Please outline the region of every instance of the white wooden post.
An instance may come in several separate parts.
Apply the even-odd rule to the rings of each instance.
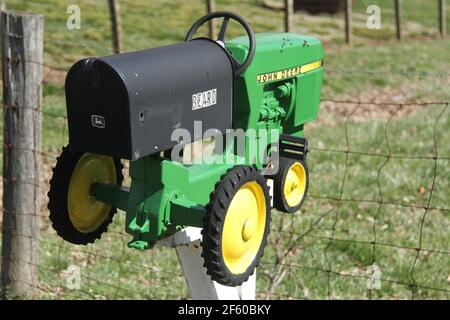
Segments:
[[[195,300],[254,300],[256,295],[256,270],[249,280],[238,287],[232,287],[224,286],[216,282],[211,280],[210,276],[206,274],[206,270],[203,266],[203,259],[201,256],[202,249],[200,245],[201,237],[201,228],[189,227],[181,231],[166,239],[159,241],[160,246],[161,245],[175,248],[190,294],[191,298]]]

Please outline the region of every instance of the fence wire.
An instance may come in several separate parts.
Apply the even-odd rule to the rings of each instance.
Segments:
[[[321,137],[309,136],[312,143],[310,155],[311,184],[324,185],[330,183],[327,176],[315,173],[316,167],[332,163],[333,173],[340,177],[336,184],[336,192],[318,192],[316,187],[310,191],[304,210],[291,215],[274,212],[270,242],[258,272],[258,297],[270,299],[353,298],[450,298],[450,250],[448,246],[448,220],[450,209],[447,202],[435,205],[433,201],[436,189],[442,187],[439,181],[442,162],[447,169],[450,154],[440,153],[441,138],[439,124],[448,114],[449,101],[382,102],[324,99],[322,103],[345,106],[350,111],[339,120],[339,125],[343,126],[343,139],[331,142],[331,146],[321,146],[314,142]],[[84,247],[70,245],[59,239],[51,228],[46,203],[40,212],[12,212],[16,215],[39,215],[41,222],[40,234],[14,234],[20,237],[39,240],[39,264],[23,261],[38,268],[38,282],[26,284],[35,289],[32,297],[43,297],[80,299],[125,298],[158,299],[167,298],[188,298],[188,292],[173,250],[158,248],[142,253],[128,248],[129,235],[124,232],[124,213],[118,213],[106,235],[94,244]],[[64,105],[49,108],[48,97],[44,96],[43,106],[4,106],[4,108],[31,108],[43,114],[43,149],[23,149],[41,154],[43,179],[39,185],[32,181],[3,181],[3,185],[10,183],[24,183],[33,185],[41,190],[44,198],[48,190],[51,172],[62,146],[67,142],[67,119]],[[390,129],[394,121],[414,114],[402,115],[407,108],[438,110],[433,120],[431,152],[397,152],[392,146],[403,139],[392,135]],[[383,179],[388,167],[395,161],[428,163],[431,169],[430,175],[422,177],[425,199],[423,203],[405,201],[403,197],[391,198]],[[353,116],[366,107],[388,110],[389,116],[375,120],[383,123],[383,139],[384,151],[360,149],[353,144],[356,137],[352,134]],[[352,161],[357,158],[377,159],[382,162],[369,168],[375,170],[376,196],[366,198],[349,196],[348,184],[352,177]],[[405,244],[400,235],[393,241],[380,240],[380,230],[387,211],[400,212],[400,217],[418,212],[418,223],[408,227],[416,230],[414,246]],[[352,230],[347,230],[348,238],[342,237],[341,223],[351,210],[367,211],[370,207],[374,212],[363,233],[371,237],[364,239],[352,237]],[[329,75],[361,73],[367,76],[378,75],[417,77],[424,81],[432,77],[449,77],[449,73],[434,73],[382,72],[358,70],[328,70]],[[441,264],[433,267],[448,278],[440,278],[432,284],[427,284],[417,267],[432,256]],[[428,224],[445,224],[443,238],[435,248],[424,244]],[[382,261],[400,252],[410,256],[409,261],[403,260],[390,267],[398,270],[385,275]],[[70,265],[80,266],[81,287],[70,290],[66,283],[72,275]],[[43,84],[55,72],[67,72],[67,69],[44,63],[45,73]],[[361,255],[367,255],[361,259],[351,258],[345,266],[343,255]],[[434,214],[443,215],[443,220],[435,221]],[[4,145],[5,151],[20,146]],[[74,46],[74,43],[57,42],[62,45]],[[2,229],[2,235],[13,231]],[[412,122],[411,128],[421,124]],[[1,207],[2,214],[10,214]],[[20,37],[11,33],[9,37]]]

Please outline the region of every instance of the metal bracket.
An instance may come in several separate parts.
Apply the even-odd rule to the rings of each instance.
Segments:
[[[129,242],[128,245],[129,248],[134,248],[142,251],[148,249],[149,247],[149,243],[147,241],[137,240],[133,240]]]
[[[150,231],[150,220],[147,218],[145,218],[144,224],[140,225],[137,223],[137,219],[135,216],[129,226],[129,227],[131,230],[140,232],[141,233],[146,233]]]
[[[306,138],[291,136],[292,135],[281,134],[280,137],[279,148],[279,152],[280,156],[297,160],[305,160],[309,151],[308,148],[308,141]]]

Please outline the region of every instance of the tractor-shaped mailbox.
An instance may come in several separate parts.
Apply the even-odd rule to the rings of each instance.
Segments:
[[[204,265],[212,279],[224,285],[235,286],[247,280],[258,264],[266,244],[270,226],[271,201],[266,179],[273,179],[273,205],[281,212],[295,212],[302,206],[308,187],[308,170],[306,165],[307,141],[303,136],[304,123],[316,119],[323,76],[323,47],[318,39],[290,33],[264,33],[255,35],[248,23],[238,15],[227,12],[216,12],[203,17],[192,26],[183,43],[164,47],[97,58],[84,59],[75,64],[67,74],[66,87],[69,145],[64,147],[54,169],[49,194],[50,219],[59,236],[72,243],[84,245],[96,241],[106,230],[118,208],[126,213],[126,231],[133,237],[127,246],[141,250],[152,248],[155,243],[186,226],[201,227]],[[207,162],[188,164],[173,160],[171,151],[184,146],[192,141],[176,140],[171,136],[176,129],[185,129],[194,141],[204,138],[194,132],[194,122],[201,122],[203,130],[212,129],[219,135],[225,136],[233,129],[256,132],[256,136],[245,135],[244,152],[240,153],[234,144],[223,146],[210,155]],[[224,18],[218,41],[193,36],[205,22],[216,18]],[[257,146],[266,156],[249,156],[249,142],[262,141],[259,132],[278,132],[276,144],[264,143]],[[225,36],[230,18],[236,21],[246,30],[247,36],[227,41]],[[122,159],[130,160],[131,187],[122,186]],[[268,173],[267,168],[279,167],[276,172]],[[227,158],[235,161],[218,161]]]

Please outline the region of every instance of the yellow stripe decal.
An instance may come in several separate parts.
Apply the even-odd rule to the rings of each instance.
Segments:
[[[321,67],[323,61],[318,61],[302,66],[301,69],[301,73],[306,73],[312,71]]]
[[[298,66],[278,71],[257,75],[257,83],[265,83],[269,82],[282,80],[294,77],[298,75],[310,72],[319,68],[323,66],[323,60],[319,60],[321,61],[317,61],[302,66]]]

